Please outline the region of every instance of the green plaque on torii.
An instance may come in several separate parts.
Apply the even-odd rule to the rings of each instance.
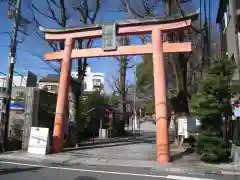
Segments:
[[[115,22],[113,23],[104,24],[102,27],[102,47],[104,51],[110,51],[117,50],[117,43],[116,36],[117,38],[116,31],[116,24]]]

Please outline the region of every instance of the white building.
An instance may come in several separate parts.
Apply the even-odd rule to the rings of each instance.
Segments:
[[[99,91],[102,93],[104,93],[104,73],[102,73],[92,72],[92,71],[91,67],[87,67],[86,71],[86,75],[84,79],[84,92],[88,92]],[[77,78],[78,77],[78,73],[76,72],[72,72],[71,74],[73,78]]]
[[[100,91],[103,95],[104,91],[104,74],[102,73],[95,73],[91,71],[91,67],[87,67],[86,71],[86,75],[84,79],[84,92],[89,92]],[[58,91],[59,83],[59,76],[57,75],[53,75],[49,74],[49,75],[45,77],[40,79],[38,83],[38,87],[41,89],[45,89],[50,92],[55,93]],[[71,72],[71,76],[76,79],[78,78],[78,73],[76,72]]]
[[[15,87],[25,87],[26,85],[26,77],[22,76],[13,76],[13,81],[12,86]],[[7,85],[7,80],[6,76],[0,76],[0,87],[6,87]]]
[[[14,76],[16,75],[13,76],[13,80],[12,87],[36,87],[37,85],[37,76],[33,73],[29,71],[28,70],[26,75],[19,76],[21,75]],[[3,76],[0,76],[0,87],[6,87],[7,85],[7,78],[4,74]]]

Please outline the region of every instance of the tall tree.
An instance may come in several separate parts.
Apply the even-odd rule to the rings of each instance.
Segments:
[[[114,57],[118,60],[119,64],[119,78],[114,78],[113,76],[114,83],[113,81],[113,85],[111,85],[113,91],[120,97],[119,100],[121,116],[121,130],[124,130],[125,120],[126,120],[125,116],[126,112],[126,101],[128,89],[128,86],[126,78],[127,69],[131,68],[134,66],[130,64],[131,57],[125,56],[121,56],[119,57]],[[130,38],[128,37],[120,37],[119,40],[119,44],[126,46],[130,44]]]
[[[32,3],[31,7],[33,16],[33,20],[37,26],[41,26],[44,18],[54,22],[56,24],[61,28],[65,28],[68,24],[69,20],[73,19],[71,15],[76,15],[76,11],[79,16],[79,20],[77,19],[75,20],[76,24],[91,24],[95,22],[100,9],[101,4],[101,0],[95,0],[90,3],[86,0],[74,0],[70,1],[60,0],[59,1],[53,0],[45,0],[45,6],[41,6],[44,4],[35,3],[37,4]],[[77,118],[78,101],[78,97],[82,94],[81,92],[83,84],[83,81],[87,64],[87,59],[78,59],[78,81],[71,80],[71,83],[69,97],[69,110],[70,120],[75,121],[79,118]],[[55,51],[59,49],[64,49],[64,42],[60,42],[60,44],[53,43],[47,41],[50,47]],[[92,44],[92,40],[88,40],[87,42],[78,41],[78,48],[86,47],[87,48],[91,47]],[[44,40],[44,36],[40,32],[36,30],[37,35]],[[75,87],[74,84],[78,84]]]
[[[218,60],[213,60],[210,66],[204,74],[201,82],[201,86],[197,94],[192,98],[191,102],[192,107],[195,111],[200,120],[201,124],[199,131],[199,135],[197,139],[197,149],[200,156],[201,160],[208,162],[213,162],[217,163],[228,160],[230,154],[229,150],[228,127],[229,120],[232,115],[231,98],[232,95],[238,93],[240,87],[238,86],[240,85],[238,81],[232,81],[233,75],[237,65],[227,59],[216,59]]]
[[[87,60],[87,58],[79,58],[77,61],[77,67],[79,88],[74,93],[73,92],[69,98],[71,103],[72,102],[70,107],[74,105],[74,107],[70,108],[73,111],[70,111],[70,118],[73,119],[77,119],[77,127],[79,132],[83,131],[83,127],[79,123],[78,121],[79,117],[78,118],[79,113],[75,111],[79,109],[79,98],[82,98],[84,86],[84,78],[86,74],[86,69],[88,65]],[[80,20],[81,24],[87,25],[88,24],[94,24],[100,12],[100,9],[102,5],[102,1],[100,0],[95,0],[90,2],[86,0],[73,0],[73,7],[74,11],[78,12],[80,16]],[[85,42],[81,40],[78,40],[78,47],[79,49],[86,48],[91,48],[93,43],[93,39],[89,39]]]
[[[182,107],[177,109],[181,112],[176,112],[178,113],[189,113],[188,100],[189,96],[188,89],[187,77],[188,69],[188,62],[190,55],[186,55],[186,53],[179,53],[176,58],[176,56],[172,54],[169,57],[170,61],[172,64],[175,70],[175,74],[178,91],[177,98],[180,102],[176,105],[180,107]],[[183,12],[180,5],[180,0],[165,0],[165,15],[167,16],[171,16],[177,14],[183,14]],[[186,38],[186,33],[184,32],[181,32],[177,33],[169,33],[168,36],[168,40],[171,41],[178,41],[183,42]],[[191,36],[190,31],[188,31],[187,36]]]
[[[165,16],[166,15],[171,16],[169,15],[179,14],[183,13],[180,11],[179,5],[180,1],[174,0],[165,0],[161,1],[165,3],[164,9],[160,9],[159,6],[160,1],[148,1],[143,0],[136,4],[128,0],[122,0],[122,4],[124,8],[125,11],[128,12],[129,16],[133,18],[138,18],[149,17],[147,16],[153,17],[157,15],[163,15],[164,13],[159,13],[159,11],[165,12]],[[187,90],[187,63],[186,58],[184,58],[185,55],[180,53],[178,57],[179,60],[177,61],[174,60],[174,57],[168,57],[168,59],[172,64],[172,69],[175,74],[177,91],[182,93],[178,93],[180,99],[181,97],[184,102],[185,102],[184,111],[188,111],[188,108],[186,100]],[[175,40],[179,41],[183,41],[183,36],[184,34],[179,35],[178,33],[176,36],[175,34]],[[150,40],[145,38],[141,37],[143,43],[145,43]],[[188,1],[181,1],[182,2],[188,2],[191,0],[186,0]]]
[[[45,0],[45,3],[41,3],[41,4],[32,2],[31,7],[30,6],[33,18],[32,22],[36,24],[37,27],[42,26],[41,22],[47,21],[51,21],[58,25],[61,28],[65,28],[70,17],[67,15],[67,11],[66,4],[64,0],[57,1],[53,0],[54,1],[49,0]],[[46,41],[49,46],[53,51],[62,50],[64,49],[64,43],[62,40],[59,44],[47,41]],[[77,110],[74,110],[76,102],[70,101],[69,110],[69,114],[71,114]],[[74,93],[72,83],[72,79],[70,85],[69,97],[73,97]],[[43,40],[45,41],[44,35],[37,30],[39,29],[35,29],[36,34]],[[61,63],[60,61],[60,66],[58,72],[59,74],[61,70]],[[46,6],[41,6],[44,4]]]

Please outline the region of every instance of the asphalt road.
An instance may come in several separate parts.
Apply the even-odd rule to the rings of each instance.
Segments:
[[[177,175],[151,171],[151,170],[143,168],[135,168],[107,167],[102,167],[76,166],[67,166],[49,165],[37,164],[39,165],[31,164],[26,164],[18,162],[6,162],[0,161],[0,180],[61,180],[124,180],[164,180],[168,179],[179,180],[239,180],[240,178],[235,176],[216,176],[212,175],[206,176],[199,176],[197,177],[193,175]]]

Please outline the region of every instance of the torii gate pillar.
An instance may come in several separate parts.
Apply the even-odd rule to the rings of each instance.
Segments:
[[[56,109],[55,121],[54,122],[53,143],[53,152],[60,152],[62,148],[64,140],[64,128],[66,123],[66,119],[68,119],[66,109],[67,111],[68,100],[69,88],[71,77],[71,72],[72,64],[71,55],[73,48],[73,39],[69,38],[65,40],[64,56],[61,62],[61,67],[60,80],[58,93]]]
[[[160,29],[153,29],[152,34],[153,56],[154,85],[155,97],[155,103],[156,125],[156,138],[157,158],[157,162],[162,163],[160,164],[169,163],[170,158],[169,153],[168,131],[167,114],[166,93],[165,71],[164,68],[163,46],[163,38],[162,33]]]

